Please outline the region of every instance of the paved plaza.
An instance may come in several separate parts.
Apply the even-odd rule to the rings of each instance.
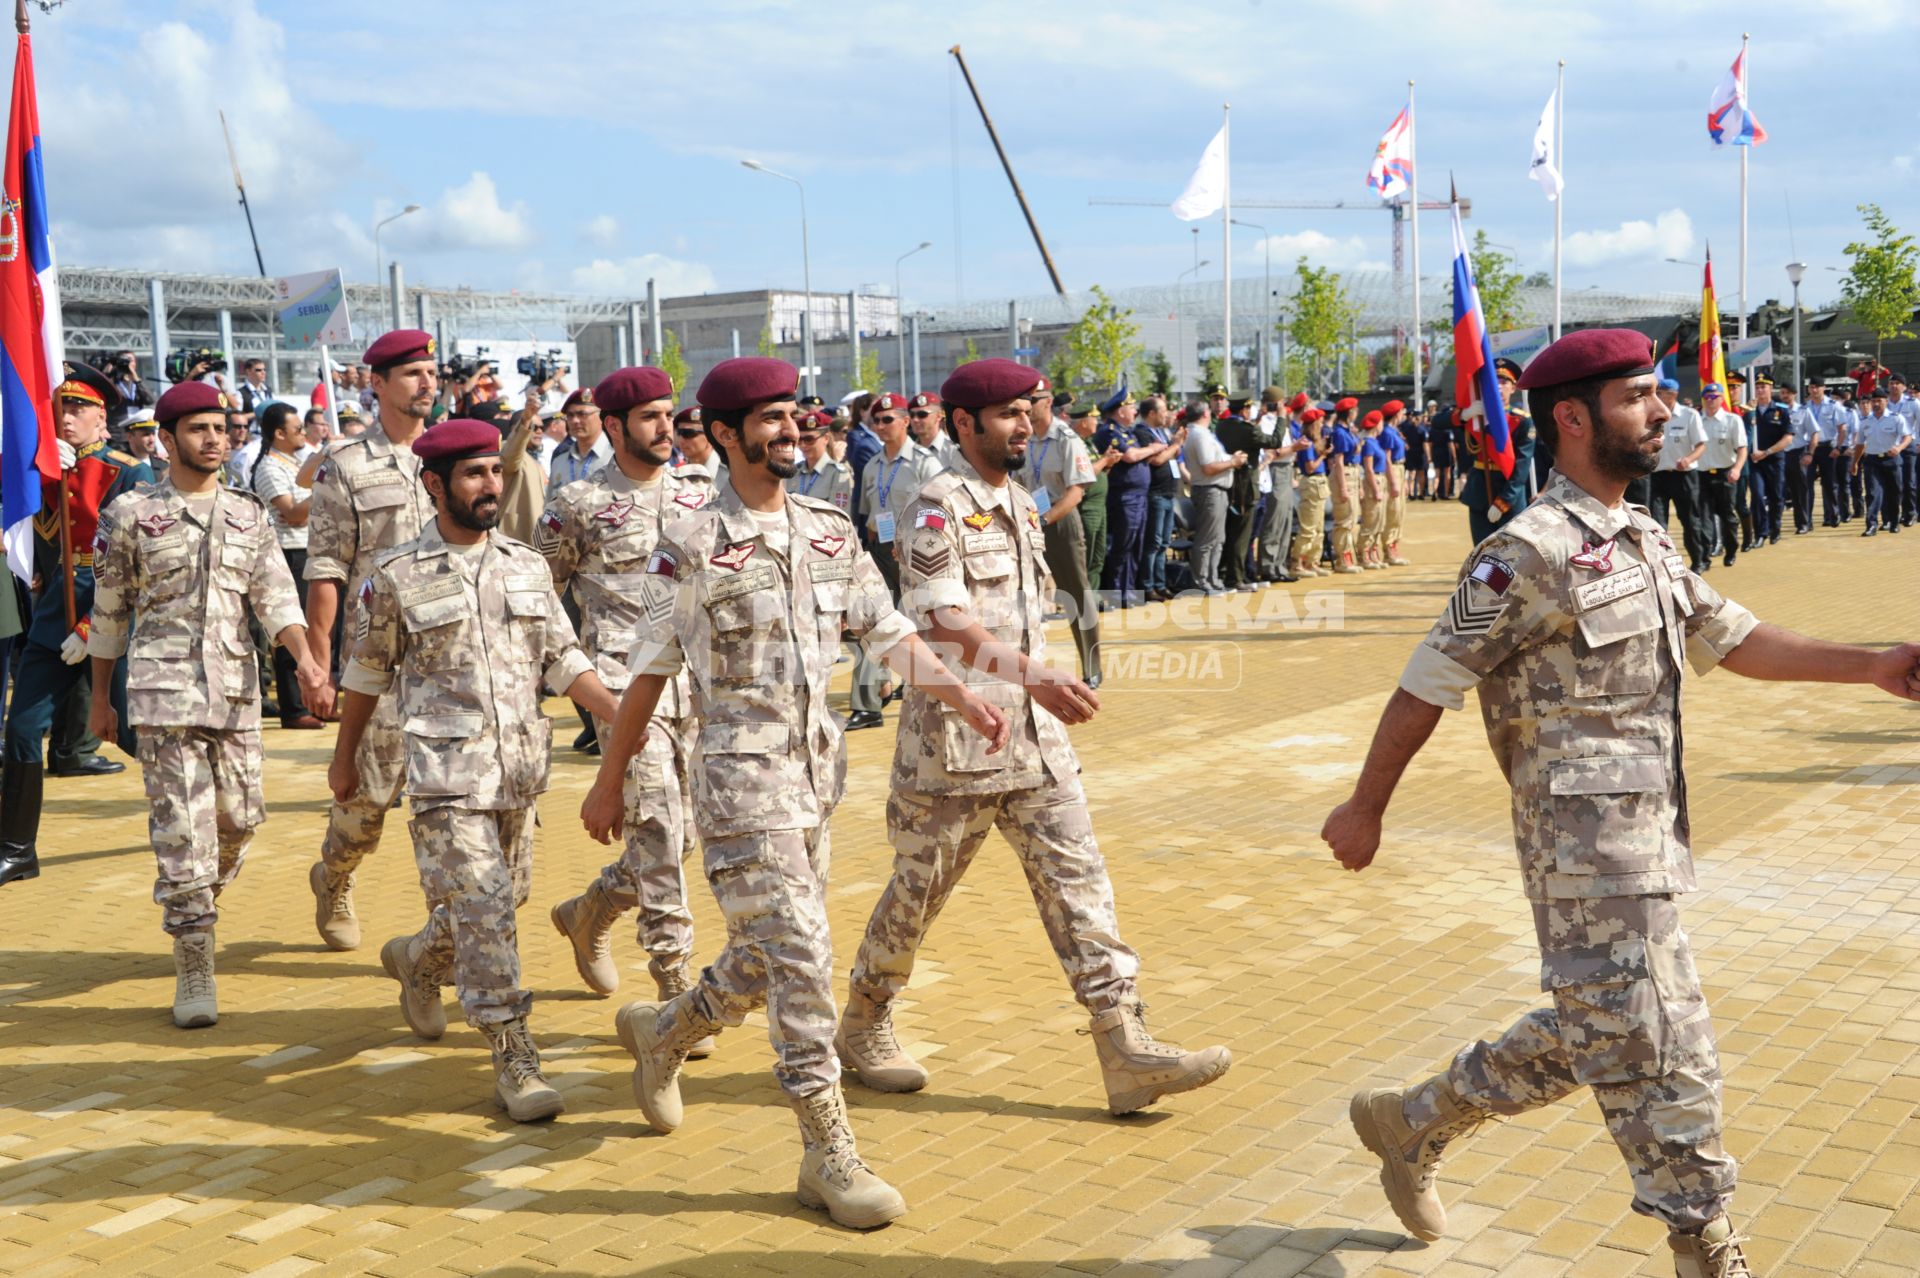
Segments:
[[[559,747],[520,942],[537,1038],[569,1111],[553,1124],[517,1126],[493,1106],[486,1043],[458,1021],[437,1044],[409,1035],[377,956],[384,938],[417,927],[423,907],[401,813],[358,878],[363,948],[331,954],[315,939],[306,873],[322,834],[332,733],[266,732],[268,820],[219,925],[220,1024],[194,1032],[171,1025],[172,963],[155,904],[139,774],[49,782],[40,879],[0,890],[0,1273],[26,1275],[642,1274],[1105,1275],[1495,1275],[1534,1278],[1672,1274],[1663,1225],[1630,1213],[1628,1177],[1589,1097],[1484,1129],[1451,1151],[1441,1175],[1452,1232],[1432,1246],[1403,1236],[1345,1117],[1352,1090],[1408,1082],[1540,1002],[1532,925],[1513,861],[1507,793],[1474,710],[1448,716],[1403,783],[1374,869],[1342,873],[1316,838],[1325,813],[1344,796],[1408,653],[1444,605],[1468,545],[1460,506],[1414,504],[1406,545],[1415,567],[1269,588],[1200,631],[1135,613],[1111,632],[1103,713],[1073,735],[1156,1033],[1183,1046],[1230,1045],[1234,1069],[1217,1084],[1124,1120],[1108,1117],[1093,1049],[1008,848],[994,835],[932,936],[898,1018],[904,1044],[934,1071],[927,1091],[903,1096],[846,1088],[863,1154],[909,1198],[907,1218],[868,1236],[840,1230],[793,1199],[800,1144],[758,1016],[685,1074],[686,1125],[668,1138],[649,1133],[634,1104],[612,1014],[625,997],[653,997],[629,914],[615,934],[626,989],[610,1001],[586,994],[545,914],[612,856],[581,833],[576,813],[594,763],[565,748],[577,726],[558,700]],[[1727,1145],[1743,1167],[1734,1211],[1760,1275],[1913,1278],[1920,1251],[1920,709],[1864,687],[1760,684],[1723,672],[1687,684],[1688,789],[1701,887],[1685,906],[1726,1063]],[[1878,645],[1920,638],[1920,548],[1911,537],[1860,539],[1855,528],[1789,539],[1708,579],[1761,616],[1831,639]],[[850,793],[835,819],[831,911],[841,978],[890,865],[882,814],[896,715],[852,738]],[[701,959],[717,953],[723,929],[695,865],[691,894]]]

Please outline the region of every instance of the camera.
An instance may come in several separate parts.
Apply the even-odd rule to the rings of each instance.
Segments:
[[[554,378],[565,365],[562,361],[563,352],[557,348],[552,348],[542,353],[520,357],[516,364],[517,371],[528,378],[534,385],[543,385]]]
[[[167,380],[174,383],[183,382],[209,372],[224,372],[227,368],[227,357],[226,352],[207,347],[194,348],[183,348],[172,352],[166,357],[164,369]]]
[[[123,379],[133,376],[135,362],[134,355],[123,353],[117,355],[109,361],[104,370],[110,377]]]
[[[488,358],[488,347],[478,346],[473,355],[453,354],[440,370],[443,382],[460,383],[474,377],[491,365],[493,361]]]

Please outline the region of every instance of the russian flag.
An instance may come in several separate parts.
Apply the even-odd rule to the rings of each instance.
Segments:
[[[1749,109],[1746,64],[1746,50],[1743,44],[1743,49],[1714,91],[1708,107],[1707,125],[1712,144],[1716,146],[1735,145],[1755,145],[1768,141],[1768,135]]]
[[[1460,206],[1456,196],[1452,204],[1453,274],[1453,322],[1456,408],[1460,423],[1480,438],[1479,457],[1497,460],[1503,477],[1512,478],[1515,462],[1514,449],[1462,225]]]
[[[64,346],[56,269],[49,231],[30,37],[22,32],[18,41],[6,151],[0,166],[0,372],[0,521],[9,565],[19,578],[32,579],[32,520],[43,504],[43,484],[60,480],[53,402],[54,387],[64,372]]]

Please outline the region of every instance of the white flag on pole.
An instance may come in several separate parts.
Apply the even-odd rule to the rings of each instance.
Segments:
[[[1554,149],[1558,89],[1549,98],[1540,117],[1533,140],[1529,177],[1541,185],[1548,201],[1556,201],[1564,188],[1563,178],[1558,166],[1558,157]]]
[[[1186,221],[1200,220],[1220,211],[1225,202],[1228,176],[1226,155],[1227,131],[1224,125],[1207,147],[1182,194],[1172,203],[1171,209],[1175,216]]]

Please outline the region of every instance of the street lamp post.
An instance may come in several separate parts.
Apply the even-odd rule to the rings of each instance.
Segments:
[[[1180,294],[1180,286],[1188,276],[1195,274],[1209,264],[1209,260],[1197,260],[1194,266],[1183,272],[1176,278],[1176,312],[1178,324],[1178,339],[1180,347],[1181,360],[1176,372],[1176,382],[1184,378],[1186,371],[1185,365],[1188,353],[1185,341],[1184,318],[1184,299]],[[1179,393],[1180,387],[1176,384],[1174,393]]]
[[[743,159],[742,164],[749,169],[793,183],[799,191],[800,199],[803,264],[803,284],[806,294],[802,323],[803,356],[807,391],[810,396],[817,393],[815,370],[813,329],[811,305],[812,300],[805,192],[803,183],[797,178],[768,168],[755,159]]]
[[[905,328],[905,312],[902,296],[901,267],[906,259],[931,247],[931,242],[923,241],[914,249],[900,255],[896,260],[896,289],[895,294],[897,315],[896,320],[900,383],[904,394],[908,388]],[[913,393],[918,393],[918,386],[912,386]]]
[[[1796,261],[1785,266],[1793,291],[1794,322],[1793,331],[1793,365],[1792,386],[1796,395],[1802,392],[1801,330],[1801,315],[1800,288],[1807,266],[1803,263]]]
[[[1266,299],[1258,360],[1259,376],[1263,387],[1272,384],[1276,379],[1270,375],[1269,359],[1272,336],[1271,290],[1271,247],[1270,238],[1266,227],[1239,219],[1232,219],[1234,224],[1257,230],[1261,233],[1265,262],[1265,286],[1263,292]]]
[[[408,204],[400,211],[384,219],[377,221],[374,227],[373,238],[376,262],[375,279],[380,292],[380,313],[385,314],[387,307],[386,286],[383,273],[383,261],[380,249],[380,234],[385,225],[420,210],[420,206],[416,204]]]

